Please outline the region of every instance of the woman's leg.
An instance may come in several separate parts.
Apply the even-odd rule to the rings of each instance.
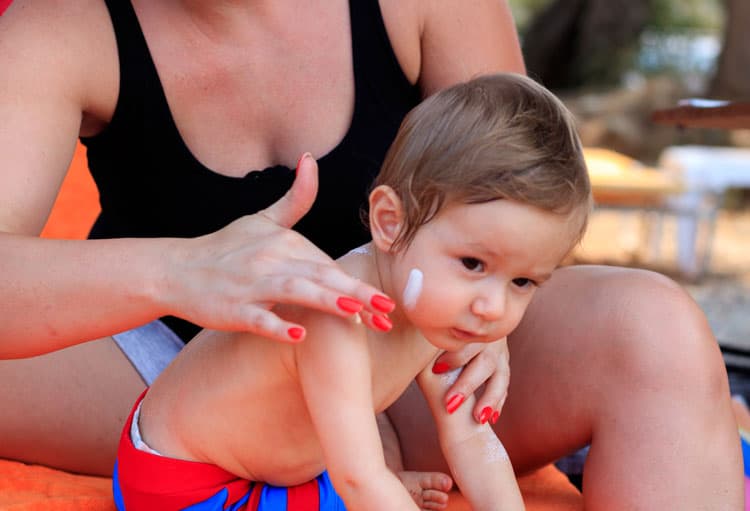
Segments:
[[[510,339],[511,377],[509,396],[496,428],[518,472],[531,470],[590,442],[592,447],[585,466],[583,487],[586,508],[594,510],[643,509],[741,509],[744,495],[741,454],[737,426],[732,413],[725,369],[718,347],[699,308],[681,288],[662,276],[639,270],[599,267],[573,267],[560,270],[539,292],[520,326]],[[424,429],[430,428],[427,407],[415,412],[418,394],[412,389],[388,412],[400,436],[405,467],[420,470],[445,468],[437,456],[439,449],[434,441],[425,441]]]
[[[139,375],[111,338],[104,338],[31,359],[0,361],[0,457],[59,468],[78,473],[111,475],[121,430],[134,402],[146,386]]]

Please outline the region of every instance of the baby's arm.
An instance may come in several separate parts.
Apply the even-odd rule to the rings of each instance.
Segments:
[[[510,460],[504,447],[488,422],[484,424],[478,424],[471,415],[476,398],[472,395],[468,397],[464,405],[460,407],[452,414],[447,413],[443,400],[445,393],[452,383],[451,376],[458,374],[436,375],[431,372],[432,363],[416,379],[426,398],[436,421],[441,447],[455,481],[461,492],[469,502],[473,511],[509,511],[524,510],[524,505]]]
[[[380,511],[384,509],[419,511],[406,489],[386,465],[376,422],[372,396],[370,354],[364,328],[348,320],[316,314],[313,321],[304,320],[309,332],[305,342],[295,346],[299,379],[312,421],[318,434],[327,468],[335,488],[349,509],[360,511]]]

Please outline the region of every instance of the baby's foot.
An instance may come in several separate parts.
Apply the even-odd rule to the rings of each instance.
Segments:
[[[428,511],[442,510],[447,508],[448,501],[448,493],[453,485],[452,480],[448,475],[438,472],[427,472],[403,471],[396,474],[421,510]]]

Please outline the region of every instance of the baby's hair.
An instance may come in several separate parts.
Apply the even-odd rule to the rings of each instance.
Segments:
[[[420,226],[430,221],[447,202],[480,203],[501,199],[513,200],[559,214],[580,213],[580,228],[574,243],[583,235],[591,203],[590,184],[580,142],[576,133],[573,117],[559,99],[541,85],[522,75],[504,73],[480,77],[444,90],[424,100],[405,117],[373,186],[386,185],[394,189],[403,203],[404,222],[393,248],[408,246]]]

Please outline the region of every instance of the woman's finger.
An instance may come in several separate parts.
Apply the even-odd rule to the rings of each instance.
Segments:
[[[229,329],[248,332],[261,336],[283,342],[294,343],[300,342],[304,340],[306,333],[304,326],[299,324],[283,320],[278,315],[271,311],[262,307],[253,304],[240,308],[236,316],[227,321],[233,326]]]
[[[477,400],[473,413],[475,420],[480,423],[485,423],[489,422],[493,424],[497,421],[501,413],[505,401],[507,397],[507,392],[510,379],[510,370],[508,365],[501,365],[498,369],[487,381],[481,395]]]
[[[449,352],[444,352],[435,362],[433,366],[433,372],[437,374],[441,374],[464,366],[485,349],[486,345],[478,343],[465,344],[462,349]]]
[[[314,201],[318,190],[318,169],[316,160],[308,153],[304,153],[298,162],[295,179],[291,187],[284,196],[272,205],[259,213],[280,226],[290,228],[295,224],[308,212]]]
[[[277,270],[279,274],[274,277],[272,287],[266,290],[266,300],[282,303],[294,303],[341,315],[356,313],[365,310],[376,316],[381,316],[394,310],[395,303],[378,289],[355,278],[345,272],[334,263],[327,264],[298,260],[282,263]],[[362,306],[355,308],[349,305],[349,300],[354,300]]]

